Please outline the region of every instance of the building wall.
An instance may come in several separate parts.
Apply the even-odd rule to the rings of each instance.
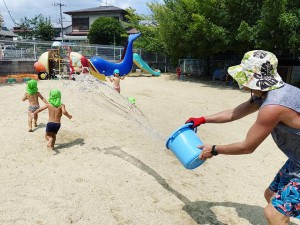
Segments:
[[[1,69],[0,72],[0,76],[3,75],[22,74],[27,74],[25,73],[32,74],[36,74],[36,72],[33,66],[35,62],[35,61],[32,60],[28,61],[22,61],[10,60],[6,60],[4,61],[0,61],[0,65]]]
[[[94,21],[100,17],[108,17],[119,18],[120,21],[123,21],[124,19],[124,15],[119,13],[104,13],[98,14],[100,13],[95,13],[93,14],[86,14],[74,15],[73,14],[72,19],[77,18],[89,18],[89,28],[94,22]]]

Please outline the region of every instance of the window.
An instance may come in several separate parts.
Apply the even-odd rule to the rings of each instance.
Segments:
[[[88,31],[89,29],[89,18],[73,18],[72,20],[73,32],[74,30],[83,31]]]

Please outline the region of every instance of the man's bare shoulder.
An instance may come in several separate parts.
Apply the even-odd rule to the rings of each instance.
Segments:
[[[260,121],[265,124],[270,124],[279,123],[282,119],[282,117],[286,114],[285,109],[285,108],[279,105],[267,105],[259,109],[258,117],[259,121]]]

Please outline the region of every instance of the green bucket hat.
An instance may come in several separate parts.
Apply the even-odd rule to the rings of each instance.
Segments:
[[[261,50],[255,50],[245,53],[240,65],[233,66],[228,68],[228,73],[236,80],[240,87],[247,87],[254,90],[267,91],[273,90],[282,87],[284,84],[283,80],[277,72],[278,58],[272,53],[267,51]]]
[[[60,90],[56,89],[52,89],[50,92],[49,96],[50,96],[49,100],[48,100],[51,105],[57,108],[57,107],[61,106],[62,102],[61,104],[61,94]]]
[[[32,80],[28,81],[26,89],[26,92],[30,95],[36,94],[38,91],[37,85],[37,81],[35,80]]]

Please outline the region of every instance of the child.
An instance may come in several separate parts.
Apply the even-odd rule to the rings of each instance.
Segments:
[[[31,80],[27,83],[26,92],[21,100],[24,101],[28,99],[29,103],[28,114],[28,123],[29,129],[28,127],[28,132],[33,132],[32,125],[32,121],[33,119],[34,127],[37,127],[37,123],[38,115],[35,115],[32,119],[31,114],[32,113],[33,113],[40,107],[38,98],[39,98],[46,104],[48,104],[47,100],[38,92],[37,83],[37,81],[35,80]]]
[[[125,77],[123,75],[121,78],[119,70],[117,69],[114,70],[114,75],[110,77],[109,76],[110,81],[114,83],[114,89],[120,93],[120,79],[124,80]]]
[[[66,116],[70,119],[72,118],[72,114],[71,116],[66,110],[65,105],[61,103],[61,92],[57,89],[51,89],[50,94],[49,103],[35,111],[33,114],[33,116],[46,109],[48,109],[49,117],[48,122],[46,128],[46,132],[45,137],[48,142],[47,147],[52,149],[53,150],[54,150],[54,146],[56,139],[56,135],[61,125],[61,118],[63,113]]]

